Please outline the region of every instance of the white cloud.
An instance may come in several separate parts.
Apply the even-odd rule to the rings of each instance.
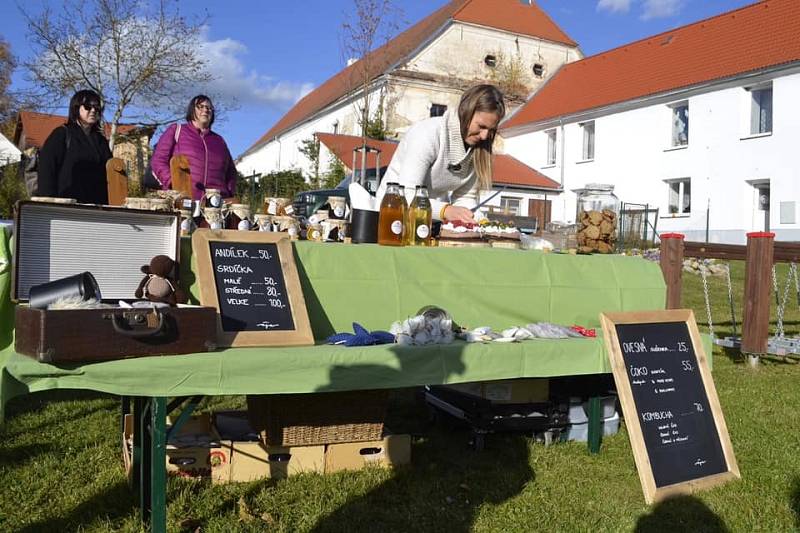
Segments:
[[[647,20],[670,17],[678,14],[685,4],[685,0],[598,0],[597,7],[597,11],[608,11],[612,13],[625,13],[629,12],[634,2],[641,2],[642,6],[642,13],[640,17],[643,20]]]
[[[600,11],[604,10],[609,11],[613,13],[624,13],[629,11],[633,0],[599,0],[597,4],[597,10]]]
[[[678,14],[682,8],[685,0],[644,0],[643,5],[643,12],[641,18],[644,20],[648,20],[656,18],[664,18],[673,16]]]
[[[312,90],[315,86],[308,82],[277,80],[252,68],[247,68],[241,58],[249,51],[245,44],[230,38],[213,41],[207,40],[205,32],[201,37],[201,46],[202,54],[209,63],[209,69],[215,79],[207,85],[208,92],[224,99],[233,99],[241,105],[257,105],[286,109]]]

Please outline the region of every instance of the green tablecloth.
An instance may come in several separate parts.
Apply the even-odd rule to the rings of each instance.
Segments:
[[[336,331],[352,331],[353,320],[370,329],[388,329],[392,322],[413,315],[421,306],[435,304],[448,310],[459,324],[473,326],[488,325],[498,329],[540,321],[599,328],[599,312],[664,309],[665,287],[658,264],[638,258],[618,256],[575,256],[503,249],[403,248],[297,242],[295,253],[314,335],[319,340]],[[0,368],[0,399],[3,404],[14,395],[54,388],[88,389],[123,395],[154,396],[217,395],[255,393],[289,393],[395,387],[527,377],[592,374],[610,372],[601,339],[535,340],[512,344],[467,344],[459,342],[445,346],[410,347],[388,346],[349,348],[335,346],[244,348],[177,356],[152,357],[67,366],[44,365],[13,351],[13,310],[8,300],[11,273],[7,238],[1,240],[0,250],[0,292]],[[195,296],[198,292],[192,271],[184,271],[183,278]],[[194,263],[186,260],[191,253],[188,240],[181,246],[184,267]]]

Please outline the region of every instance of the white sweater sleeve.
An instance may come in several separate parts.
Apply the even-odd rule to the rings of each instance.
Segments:
[[[479,195],[477,174],[474,169],[473,169],[467,182],[452,193],[451,198],[452,204],[458,206],[470,209],[475,207],[478,203],[479,199]]]

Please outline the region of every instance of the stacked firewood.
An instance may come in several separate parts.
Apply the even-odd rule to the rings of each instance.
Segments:
[[[577,234],[578,253],[610,253],[614,250],[617,237],[617,214],[613,211],[604,208],[602,211],[593,210],[580,212],[578,218],[580,225],[580,229]]]

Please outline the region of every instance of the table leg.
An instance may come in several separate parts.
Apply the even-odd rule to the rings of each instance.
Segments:
[[[602,421],[601,398],[596,396],[589,398],[588,429],[588,444],[589,452],[593,454],[599,453],[602,439]]]
[[[136,413],[135,419],[140,424],[135,433],[139,436],[140,462],[133,478],[138,479],[138,489],[142,523],[146,528],[149,524],[149,530],[155,533],[164,533],[166,529],[166,398],[161,397],[147,398],[137,398],[134,402]],[[136,441],[134,445],[136,451]]]
[[[150,468],[151,487],[150,492],[150,528],[153,533],[166,533],[166,397],[157,397],[150,400],[151,407],[150,414],[151,427],[152,431],[151,439]]]
[[[150,499],[152,460],[151,456],[152,452],[150,424],[150,414],[151,404],[150,399],[140,398],[140,409],[136,417],[139,423],[140,445],[140,457],[139,468],[137,473],[139,501],[142,522],[143,524],[149,522],[151,513],[150,504]]]

